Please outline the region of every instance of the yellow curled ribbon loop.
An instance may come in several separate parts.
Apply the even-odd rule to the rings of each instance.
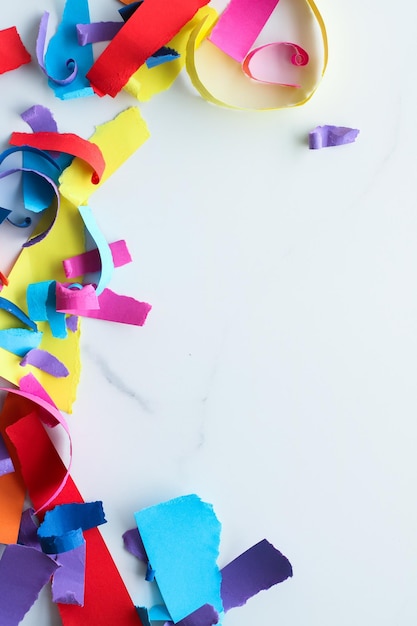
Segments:
[[[218,105],[234,108],[260,110],[277,109],[302,105],[309,100],[314,93],[326,69],[328,57],[328,45],[325,24],[313,0],[300,0],[287,7],[291,12],[292,20],[303,25],[297,30],[299,41],[295,43],[284,41],[255,46],[259,36],[275,9],[280,10],[279,0],[231,0],[228,6],[218,19],[214,11],[198,24],[192,32],[187,44],[186,66],[193,85],[206,100]],[[281,0],[282,5],[290,0]]]

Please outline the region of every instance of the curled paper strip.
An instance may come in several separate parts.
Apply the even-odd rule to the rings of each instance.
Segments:
[[[79,212],[83,220],[84,224],[98,251],[100,259],[100,265],[99,278],[96,290],[98,296],[102,293],[104,289],[110,282],[113,274],[114,268],[112,253],[108,244],[95,219],[90,207],[85,205],[79,207]]]
[[[285,42],[272,43],[249,50],[277,4],[279,0],[258,0],[255,4],[245,0],[232,0],[216,24],[216,18],[208,17],[195,28],[188,42],[186,64],[193,85],[205,99],[217,105],[238,108],[260,110],[274,109],[303,104],[312,96],[327,66],[327,37],[324,22],[313,0],[307,0],[293,8],[294,20],[304,21],[311,26],[309,32],[303,33],[303,40],[295,43]],[[271,57],[275,59],[273,72],[268,66]],[[209,39],[204,40],[204,33],[213,28]]]
[[[42,150],[50,150],[70,154],[79,158],[86,162],[93,170],[92,184],[99,184],[105,168],[105,162],[100,148],[95,144],[72,133],[59,133],[49,132],[27,133],[13,132],[9,141],[11,145],[20,147],[25,146],[33,147]]]
[[[72,441],[67,421],[54,405],[36,394],[19,389],[0,388],[0,390],[6,391],[11,394],[16,395],[29,400],[37,406],[39,411],[39,416],[46,425],[50,427],[60,424],[64,429],[68,437],[70,450],[68,467],[65,474],[62,479],[61,483],[57,485],[52,495],[37,508],[37,512],[46,508],[54,501],[64,488],[69,476],[72,463]],[[29,374],[27,377],[35,378]]]
[[[74,81],[78,72],[77,62],[72,57],[66,61],[66,66],[70,73],[65,79],[59,79],[49,74],[46,68],[44,57],[45,57],[46,36],[49,20],[49,13],[45,10],[40,22],[36,44],[36,54],[38,63],[42,70],[49,80],[59,85],[67,85]]]
[[[94,94],[86,77],[86,73],[93,63],[93,53],[91,45],[81,47],[78,43],[76,28],[77,23],[86,23],[90,21],[88,0],[66,0],[62,18],[56,32],[49,42],[45,57],[45,65],[47,73],[55,78],[63,76],[66,78],[68,58],[73,59],[78,69],[77,73],[73,80],[66,84],[61,84],[49,79],[49,84],[57,97],[64,100],[89,96]]]
[[[82,287],[70,286],[66,286],[60,283],[56,283],[56,303],[57,311],[77,315],[84,315],[86,311],[96,310],[100,307],[96,291],[93,285],[89,284]]]

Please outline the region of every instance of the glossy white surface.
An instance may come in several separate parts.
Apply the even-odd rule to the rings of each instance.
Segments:
[[[415,625],[417,618],[416,474],[417,344],[416,88],[413,63],[417,53],[414,3],[371,3],[322,0],[319,5],[328,29],[330,48],[329,70],[314,98],[302,108],[264,113],[238,112],[214,107],[201,99],[182,75],[173,88],[139,107],[150,128],[151,138],[93,198],[90,203],[108,240],[126,238],[135,263],[116,271],[111,287],[153,304],[146,326],[139,329],[86,320],[82,327],[82,379],[70,423],[74,441],[74,477],[86,500],[102,499],[109,523],[101,529],[135,603],[150,604],[151,592],[135,559],[123,551],[121,533],[134,525],[133,511],[191,491],[212,503],[223,525],[220,566],[265,536],[289,557],[295,570],[293,579],[260,595],[225,617],[224,626],[280,625],[289,626]],[[89,137],[94,127],[136,102],[124,93],[120,97],[63,102],[56,100],[35,64],[1,77],[1,149],[13,130],[25,130],[18,114],[36,102],[51,107],[62,130]],[[29,50],[34,51],[36,25],[44,8],[57,13],[62,0],[20,1],[19,9],[8,3],[1,9],[0,28],[16,24]],[[311,128],[327,123],[357,127],[362,131],[355,145],[310,152],[305,141]],[[54,626],[61,623],[45,592],[23,622],[25,626]],[[112,19],[117,0],[91,0],[93,18]],[[2,264],[7,251],[0,247]]]

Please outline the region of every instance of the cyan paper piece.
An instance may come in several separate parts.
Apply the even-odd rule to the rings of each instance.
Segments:
[[[3,438],[0,434],[0,476],[2,476],[14,472],[14,467],[7,448]]]
[[[84,606],[85,578],[86,544],[85,539],[81,545],[72,550],[57,554],[54,560],[60,566],[55,573],[52,580],[52,601],[67,604],[72,604],[80,606]]]
[[[78,72],[76,78],[68,85],[59,85],[49,80],[49,85],[54,91],[56,96],[62,99],[66,99],[89,96],[94,94],[86,75],[93,63],[93,53],[91,44],[79,46],[76,27],[78,23],[90,23],[88,0],[67,0],[61,22],[55,35],[51,39],[45,57],[45,64],[48,74],[57,78],[65,78],[69,72],[66,63],[69,58],[73,59],[77,62]]]
[[[0,562],[0,626],[17,626],[35,602],[41,590],[59,566],[52,559],[38,550],[31,547],[10,544],[6,546]]]
[[[155,605],[150,608],[149,613],[149,617],[151,621],[164,621],[172,619],[165,605]]]
[[[32,283],[28,285],[26,295],[29,317],[35,321],[47,321],[50,326],[52,335],[56,338],[65,339],[67,336],[67,328],[65,319],[66,315],[56,310],[56,281],[43,281],[36,283]]]
[[[225,612],[245,604],[247,600],[262,590],[268,589],[272,586],[285,580],[293,575],[292,566],[288,559],[268,541],[264,539],[250,548],[235,559],[221,570],[222,577],[221,592]]]
[[[220,592],[221,586],[221,575],[216,562],[218,556],[221,526],[214,512],[212,505],[204,502],[195,493],[168,501],[135,513],[136,522],[151,565],[154,570],[157,583],[172,620],[178,622],[205,604],[211,604],[220,614],[223,610]]]
[[[99,227],[89,206],[84,205],[79,207],[79,211],[86,228],[98,251],[101,262],[101,267],[100,274],[96,290],[96,294],[99,296],[103,291],[110,281],[114,271],[114,265],[113,258],[110,247]]]
[[[33,349],[38,347],[42,339],[43,333],[39,331],[35,331],[19,328],[13,328],[9,329],[4,329],[0,330],[0,347],[20,357],[24,357],[26,353]]]

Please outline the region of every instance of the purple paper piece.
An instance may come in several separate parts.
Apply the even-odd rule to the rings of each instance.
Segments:
[[[72,332],[76,332],[78,328],[78,323],[79,317],[75,315],[69,315],[66,319],[66,325],[68,330]]]
[[[35,548],[14,544],[6,546],[0,562],[0,626],[16,626],[30,609],[38,597],[39,593],[57,569],[58,565],[46,555]]]
[[[309,133],[309,149],[320,149],[326,147],[330,147],[343,145],[354,142],[359,134],[359,130],[351,128],[327,125],[322,126],[317,126],[314,130]]]
[[[138,528],[133,528],[123,533],[123,540],[125,549],[143,562],[147,563],[148,559],[145,548],[140,535]]]
[[[57,378],[67,377],[69,375],[69,371],[63,363],[53,355],[47,351],[37,348],[35,348],[26,353],[26,354],[20,362],[20,366],[31,365]]]
[[[34,515],[34,508],[29,508],[23,512],[20,525],[17,543],[30,547],[34,548],[41,551],[41,546],[37,534],[38,527],[35,522]]]
[[[57,124],[50,109],[41,105],[34,105],[22,113],[21,117],[29,126],[33,132],[57,132],[58,130]]]
[[[88,44],[96,43],[100,42],[111,41],[113,38],[120,30],[124,24],[124,22],[119,22],[110,21],[106,22],[100,22],[85,24],[76,24],[78,42],[80,46],[84,46]]]
[[[219,614],[211,604],[206,604],[201,607],[180,621],[176,623],[176,626],[212,626],[219,623]]]
[[[14,472],[14,466],[5,443],[1,435],[0,436],[0,476],[2,476]]]
[[[84,606],[85,576],[86,548],[86,543],[84,540],[81,545],[72,550],[56,555],[55,560],[60,567],[54,574],[52,582],[52,601],[67,604],[72,604],[80,606]]]
[[[232,608],[244,605],[248,599],[257,594],[257,593],[285,580],[293,575],[292,567],[288,559],[270,543],[264,539],[247,550],[221,570],[222,577],[221,594],[225,613]]]

